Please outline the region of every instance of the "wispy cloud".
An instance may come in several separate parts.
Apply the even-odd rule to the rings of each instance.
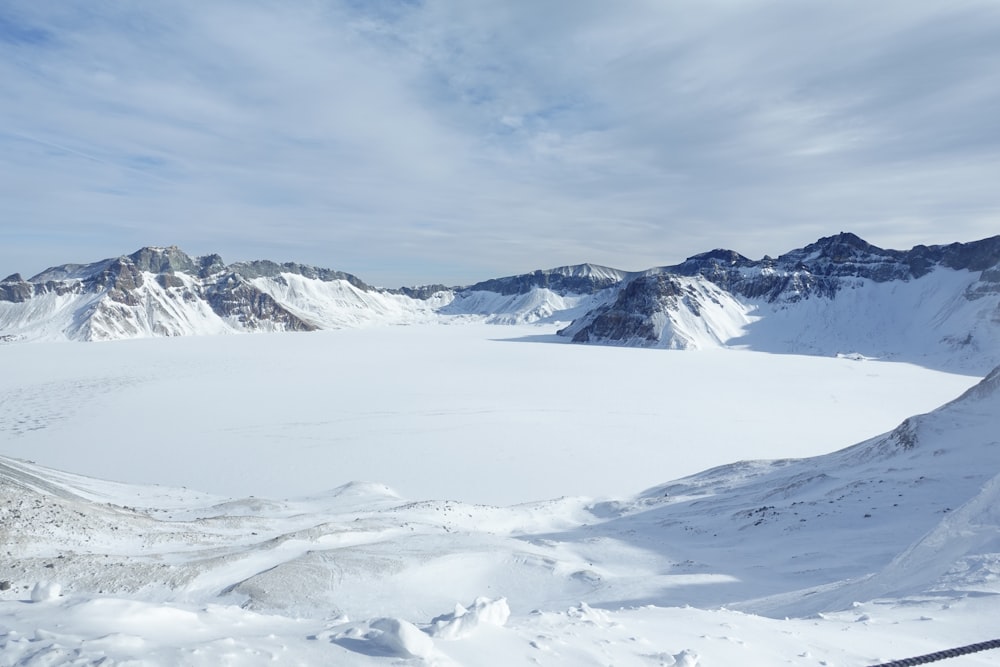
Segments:
[[[54,262],[92,260],[147,244],[177,243],[190,252],[219,252],[230,260],[263,257],[312,262],[358,273],[375,283],[458,282],[564,263],[595,261],[634,269],[680,260],[687,254],[723,245],[752,256],[780,252],[843,228],[890,247],[980,238],[997,232],[1000,168],[1000,5],[984,0],[809,3],[765,0],[520,2],[468,3],[451,0],[357,2],[69,3],[14,0],[0,11],[0,272],[32,272]]]

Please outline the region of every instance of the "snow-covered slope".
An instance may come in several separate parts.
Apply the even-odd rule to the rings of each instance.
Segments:
[[[736,463],[651,489],[630,502],[609,504],[604,510],[611,520],[583,531],[597,537],[625,540],[639,548],[662,552],[692,564],[693,571],[729,574],[733,582],[701,598],[715,604],[727,604],[774,616],[801,615],[847,607],[854,601],[922,594],[943,590],[993,590],[1000,579],[1000,556],[995,513],[990,504],[996,493],[1000,459],[1000,375],[999,368],[958,399],[930,413],[908,419],[891,432],[830,455],[815,458]]]

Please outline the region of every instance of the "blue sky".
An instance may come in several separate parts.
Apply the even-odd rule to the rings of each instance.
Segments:
[[[621,0],[467,2],[463,0],[86,2],[5,0],[0,12],[0,275],[125,254],[145,245],[178,245],[191,254],[219,253],[228,261],[262,258],[310,263],[351,272],[376,285],[465,282],[586,261],[632,270],[673,263],[697,252],[727,246],[753,258],[777,254],[840,231],[853,231],[879,246],[896,248],[979,239],[1000,231],[1000,2],[985,1]]]

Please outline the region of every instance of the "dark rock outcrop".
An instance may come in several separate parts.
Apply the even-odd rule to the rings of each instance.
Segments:
[[[312,331],[319,328],[301,319],[290,312],[269,295],[260,290],[235,273],[231,273],[206,289],[204,296],[214,312],[224,318],[234,319],[249,329],[271,328],[292,331]],[[262,327],[263,322],[272,326]]]
[[[655,342],[660,334],[653,322],[653,315],[666,309],[676,308],[683,289],[676,279],[667,274],[654,274],[639,277],[631,281],[621,290],[613,303],[599,308],[588,318],[588,324],[574,333],[571,339],[575,342],[588,342],[592,340],[635,341]]]

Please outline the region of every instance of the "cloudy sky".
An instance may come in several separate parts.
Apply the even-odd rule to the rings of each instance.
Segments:
[[[632,270],[673,263],[697,252],[727,246],[753,258],[777,254],[840,231],[853,231],[879,246],[895,248],[978,239],[1000,233],[1000,3],[995,0],[836,0],[502,0],[117,1],[5,0],[0,6],[0,276],[17,271],[29,276],[53,264],[90,261],[131,252],[144,245],[178,245],[191,254],[220,253],[228,261],[262,258],[305,262],[352,272],[375,285],[465,282],[586,261]]]

